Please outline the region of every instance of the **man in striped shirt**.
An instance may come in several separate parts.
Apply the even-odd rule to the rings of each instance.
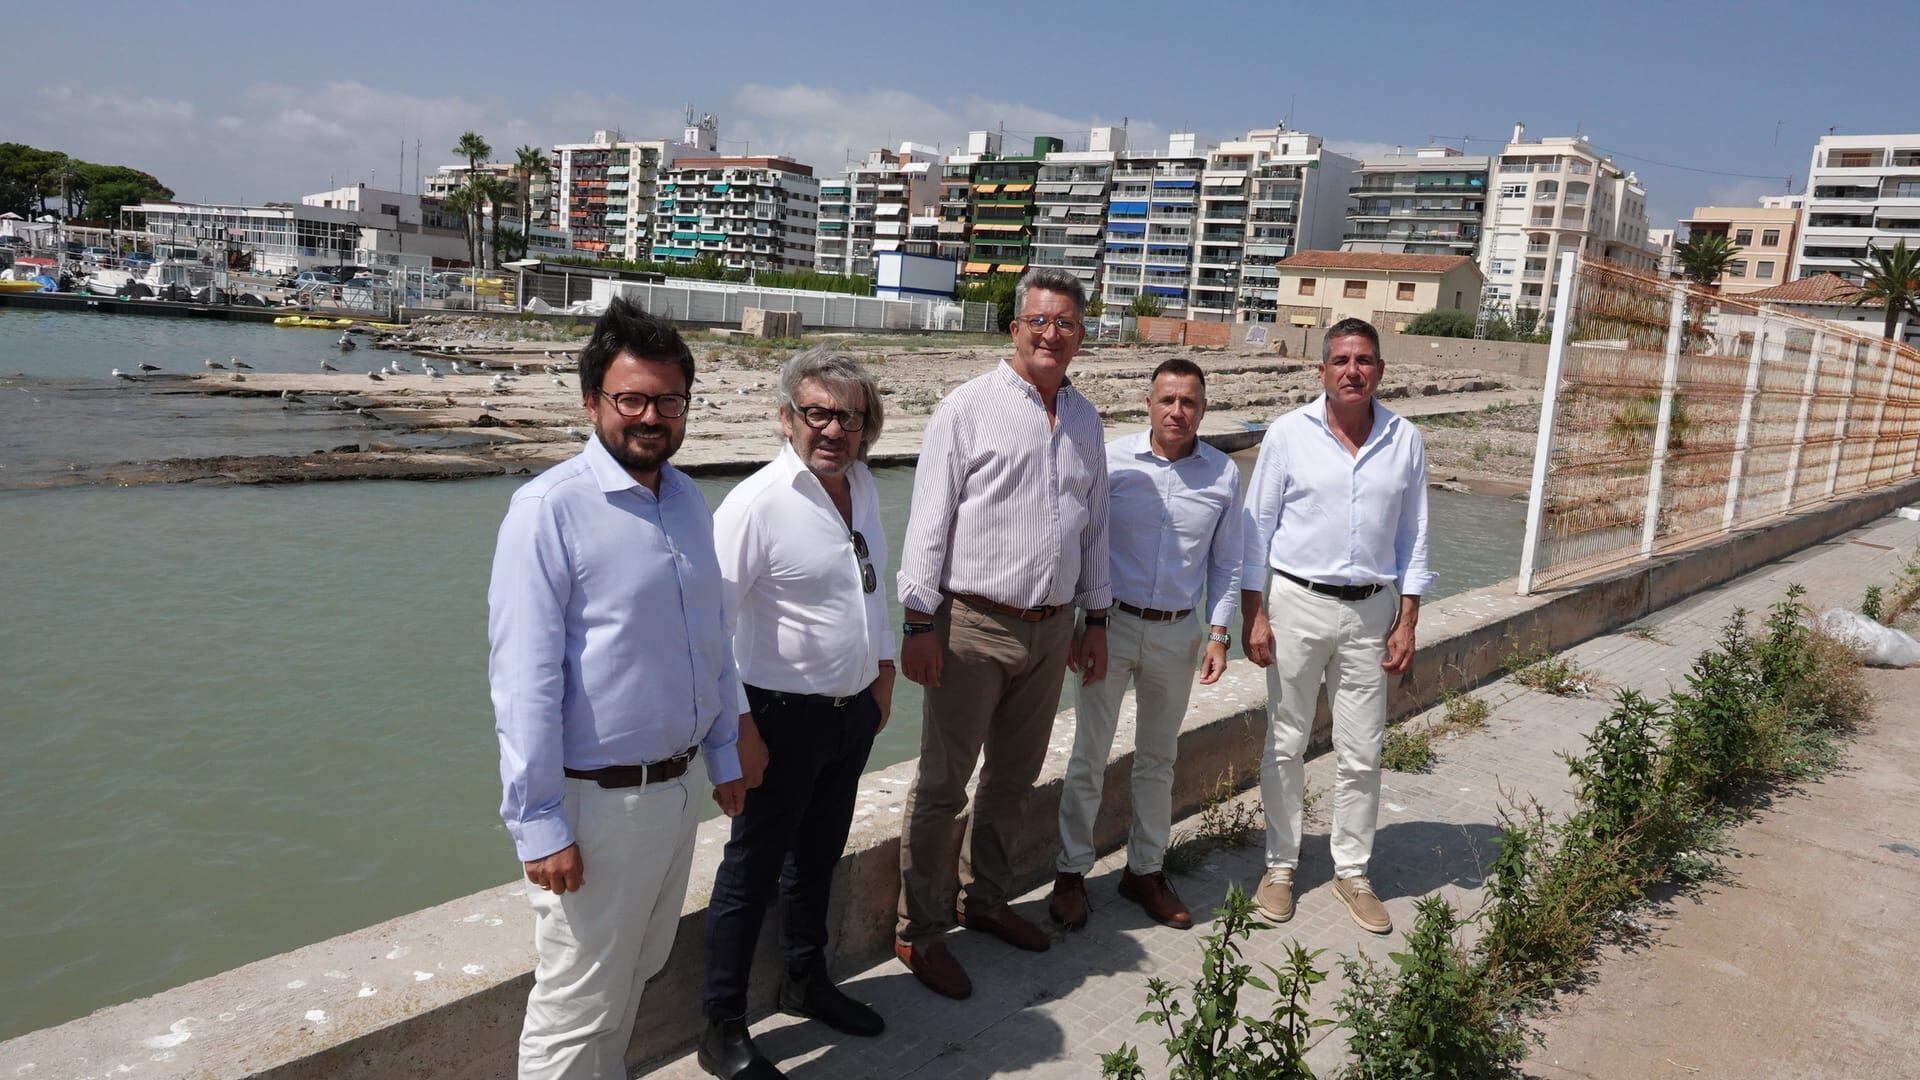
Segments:
[[[951,998],[969,997],[972,981],[941,940],[956,921],[1028,951],[1046,951],[1049,935],[1008,907],[1014,884],[1012,828],[1044,760],[1066,668],[1070,666],[1090,682],[1104,677],[1107,662],[1106,609],[1109,603],[1108,487],[1101,421],[1093,405],[1067,382],[1066,371],[1084,338],[1082,285],[1066,271],[1035,269],[1024,275],[1015,290],[1014,357],[956,389],[938,406],[925,431],[898,580],[905,619],[901,669],[925,688],[921,754],[906,812],[896,953],[925,986]],[[965,787],[985,749],[985,759],[969,818]],[[1076,642],[1074,607],[1086,609],[1085,632]]]

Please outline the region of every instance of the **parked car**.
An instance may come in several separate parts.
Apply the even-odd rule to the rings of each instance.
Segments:
[[[332,286],[340,284],[339,280],[330,274],[317,270],[308,270],[300,273],[292,280],[292,287],[299,289],[317,286]]]
[[[102,246],[91,246],[84,249],[81,256],[85,260],[100,263],[112,260],[115,256],[113,250]]]

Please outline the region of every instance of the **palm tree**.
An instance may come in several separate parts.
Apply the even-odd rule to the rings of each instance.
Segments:
[[[476,132],[470,130],[463,133],[459,138],[453,152],[466,158],[469,166],[468,181],[470,186],[479,175],[478,166],[480,161],[490,156],[492,152],[490,144]],[[472,232],[477,232],[479,223],[478,216],[482,205],[478,200],[470,204],[468,212],[472,217]],[[477,258],[474,263],[477,269],[478,263]]]
[[[1868,258],[1853,260],[1863,282],[1849,303],[1855,307],[1882,306],[1885,312],[1883,337],[1894,340],[1900,315],[1909,314],[1920,320],[1920,249],[1909,250],[1901,238],[1891,249],[1870,248]]]
[[[474,193],[470,187],[463,187],[450,193],[443,201],[443,207],[447,213],[458,215],[466,245],[470,265],[475,264],[475,255],[473,245],[472,212],[477,200]]]
[[[492,173],[472,175],[467,188],[474,193],[475,202],[474,211],[477,219],[483,205],[490,209],[492,241],[492,252],[488,264],[497,269],[500,262],[500,232],[505,204],[510,201],[513,193],[506,183]]]
[[[515,170],[520,180],[521,212],[521,237],[520,256],[525,259],[532,225],[531,216],[531,190],[533,177],[537,175],[550,175],[551,166],[543,150],[529,145],[523,145],[516,150]]]
[[[1686,276],[1698,286],[1711,289],[1728,271],[1735,257],[1742,249],[1734,245],[1726,234],[1721,232],[1707,232],[1693,235],[1687,240],[1675,246],[1674,255],[1685,271]]]

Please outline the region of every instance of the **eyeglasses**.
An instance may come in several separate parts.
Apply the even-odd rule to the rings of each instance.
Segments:
[[[863,429],[865,422],[864,412],[852,412],[816,406],[799,407],[798,411],[806,425],[815,430],[823,430],[832,422],[837,421],[844,432],[853,433]]]
[[[689,404],[689,396],[682,394],[670,394],[650,395],[638,392],[608,393],[602,389],[601,394],[610,400],[619,414],[631,418],[638,418],[645,414],[650,404],[662,418],[679,418],[686,414]]]
[[[1081,331],[1084,325],[1079,321],[1067,316],[1051,317],[1040,315],[1020,316],[1015,321],[1026,326],[1036,335],[1044,333],[1049,326],[1056,328],[1063,334],[1072,335]]]
[[[854,530],[850,535],[855,554],[860,563],[863,592],[871,595],[877,589],[877,575],[870,561],[870,554],[867,542],[861,532]]]

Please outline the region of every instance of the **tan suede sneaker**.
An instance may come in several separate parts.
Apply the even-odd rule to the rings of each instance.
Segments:
[[[1335,877],[1334,892],[1346,905],[1354,921],[1364,929],[1376,934],[1389,934],[1392,929],[1391,918],[1365,876]]]
[[[1295,908],[1292,883],[1292,868],[1288,867],[1269,868],[1263,876],[1254,896],[1254,906],[1261,916],[1276,923],[1288,921],[1293,915]]]

